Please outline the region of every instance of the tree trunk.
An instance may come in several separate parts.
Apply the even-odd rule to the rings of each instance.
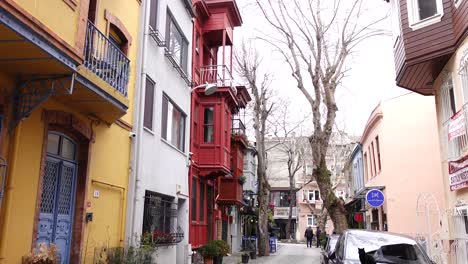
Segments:
[[[291,239],[291,230],[292,214],[293,204],[295,204],[295,197],[294,192],[295,188],[294,183],[294,177],[291,177],[290,175],[289,179],[290,187],[289,196],[290,200],[289,209],[288,220],[286,226],[286,239]],[[293,199],[294,197],[294,201]]]
[[[259,193],[258,198],[259,206],[258,225],[259,229],[258,248],[258,252],[259,256],[269,256],[269,243],[268,220],[269,222],[268,215],[268,211],[269,195],[270,193],[268,184],[266,181],[266,175],[262,172],[258,171],[258,173],[262,173],[262,175],[259,175]]]
[[[322,160],[319,164],[321,164],[314,169],[314,175],[317,180],[318,185],[321,193],[323,202],[328,214],[333,222],[334,227],[334,231],[338,234],[343,233],[348,227],[346,215],[346,211],[344,206],[344,202],[340,199],[336,197],[332,189],[331,177],[331,173],[327,168],[325,161],[325,156]]]

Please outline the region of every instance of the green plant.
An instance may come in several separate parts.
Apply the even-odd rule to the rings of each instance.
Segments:
[[[229,245],[223,240],[214,240],[213,243],[215,243],[217,246],[219,250],[220,256],[227,256],[227,253],[228,255],[230,248],[229,250]]]
[[[207,258],[211,258],[215,257],[219,255],[219,251],[218,247],[214,244],[210,242],[202,246],[201,251],[202,255]]]
[[[240,176],[238,180],[241,185],[243,185],[246,181],[246,177],[242,175],[243,176]]]

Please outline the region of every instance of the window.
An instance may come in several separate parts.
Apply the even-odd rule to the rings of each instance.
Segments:
[[[377,135],[375,139],[376,145],[377,156],[378,166],[378,170],[380,173],[381,169],[381,162],[380,149],[379,138]]]
[[[315,190],[315,199],[316,201],[320,200],[320,194],[319,190]]]
[[[177,25],[171,13],[168,10],[166,25],[166,39],[167,49],[174,59],[185,72],[187,71],[188,42],[183,35],[180,29]]]
[[[314,201],[315,200],[314,197],[314,191],[309,190],[308,193],[308,200],[310,201]]]
[[[191,219],[192,221],[196,221],[197,219],[197,180],[194,178],[192,178],[192,185],[191,204]]]
[[[463,55],[460,61],[459,70],[459,74],[461,78],[462,84],[462,88],[464,100],[464,104],[468,103],[468,50],[466,50]]]
[[[205,220],[205,208],[204,204],[206,199],[205,198],[205,186],[203,182],[200,182],[199,195],[199,203],[200,201],[199,208],[199,221],[202,222]]]
[[[451,74],[449,73],[446,78],[441,88],[441,90],[440,101],[442,109],[442,117],[444,123],[446,121],[456,113],[455,99],[452,78]]]
[[[372,142],[371,145],[372,152],[373,168],[373,175],[376,176],[376,172],[377,172],[376,166],[375,155],[374,142]]]
[[[310,226],[316,226],[316,220],[314,216],[312,215],[307,215],[307,225]]]
[[[305,167],[305,171],[306,175],[312,175],[313,169],[312,171],[312,166],[310,165],[306,165]]]
[[[185,121],[186,117],[184,113],[165,95],[163,95],[162,110],[162,136],[165,140],[178,149],[184,152],[185,138]]]
[[[204,110],[204,122],[203,126],[204,130],[204,142],[207,143],[213,143],[214,141],[214,107],[210,106],[211,107],[205,107]]]
[[[400,12],[399,5],[400,1],[398,0],[393,0],[391,1],[391,5],[392,11],[391,9],[392,19],[392,30],[393,41],[395,44],[395,42],[400,35],[401,30],[400,25]]]
[[[370,167],[369,165],[370,172],[369,174],[371,178],[374,176],[373,172],[374,170],[372,161],[373,157],[373,153],[371,151],[370,145],[368,148],[369,157],[369,161]]]
[[[408,10],[408,15],[410,22],[410,26],[412,29],[416,29],[424,27],[440,21],[443,14],[443,7],[442,0],[407,0]]]
[[[150,3],[150,13],[149,24],[152,29],[155,30],[157,29],[157,14],[158,0],[151,0]]]
[[[368,174],[368,164],[367,153],[364,153],[364,174],[366,181],[369,179]]]
[[[154,97],[154,83],[147,75],[146,77],[145,94],[144,115],[144,127],[150,130],[153,130],[153,117]]]
[[[157,232],[161,232],[165,234],[170,234],[175,228],[177,212],[177,204],[173,203],[174,198],[169,196],[164,195],[150,191],[146,191],[145,194],[144,208],[143,225],[143,233],[150,233],[154,235]]]

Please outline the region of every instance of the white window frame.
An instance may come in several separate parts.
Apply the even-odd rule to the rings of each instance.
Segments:
[[[460,5],[462,1],[463,3],[463,0],[454,0],[454,4],[457,9]]]
[[[434,15],[430,17],[421,20],[419,19],[419,15],[418,0],[407,0],[408,17],[409,21],[409,25],[412,30],[415,30],[440,22],[444,14],[443,11],[443,0],[436,0],[437,13]]]
[[[391,19],[392,25],[392,34],[394,47],[400,38],[401,36],[401,23],[400,18],[401,20],[400,11],[400,6],[399,8],[400,1],[398,0],[391,0],[391,4],[392,20]]]
[[[317,223],[316,224],[316,220],[314,216],[315,215],[307,215],[307,226],[310,227],[315,227]],[[312,224],[312,225],[309,224],[309,220],[311,220]]]

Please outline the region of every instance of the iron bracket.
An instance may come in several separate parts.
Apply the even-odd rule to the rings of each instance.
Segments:
[[[159,47],[166,47],[166,42],[163,38],[158,30],[152,29],[150,26],[149,30],[149,34],[156,42]]]
[[[64,90],[68,96],[73,93],[74,84],[76,73],[66,75],[35,76],[28,79],[23,79],[19,81],[15,90],[14,91],[14,112],[12,121],[10,125],[10,131],[14,129],[20,122],[30,116],[33,110],[37,108],[37,107],[51,96],[55,94],[60,90]],[[69,86],[66,84],[70,82]]]

